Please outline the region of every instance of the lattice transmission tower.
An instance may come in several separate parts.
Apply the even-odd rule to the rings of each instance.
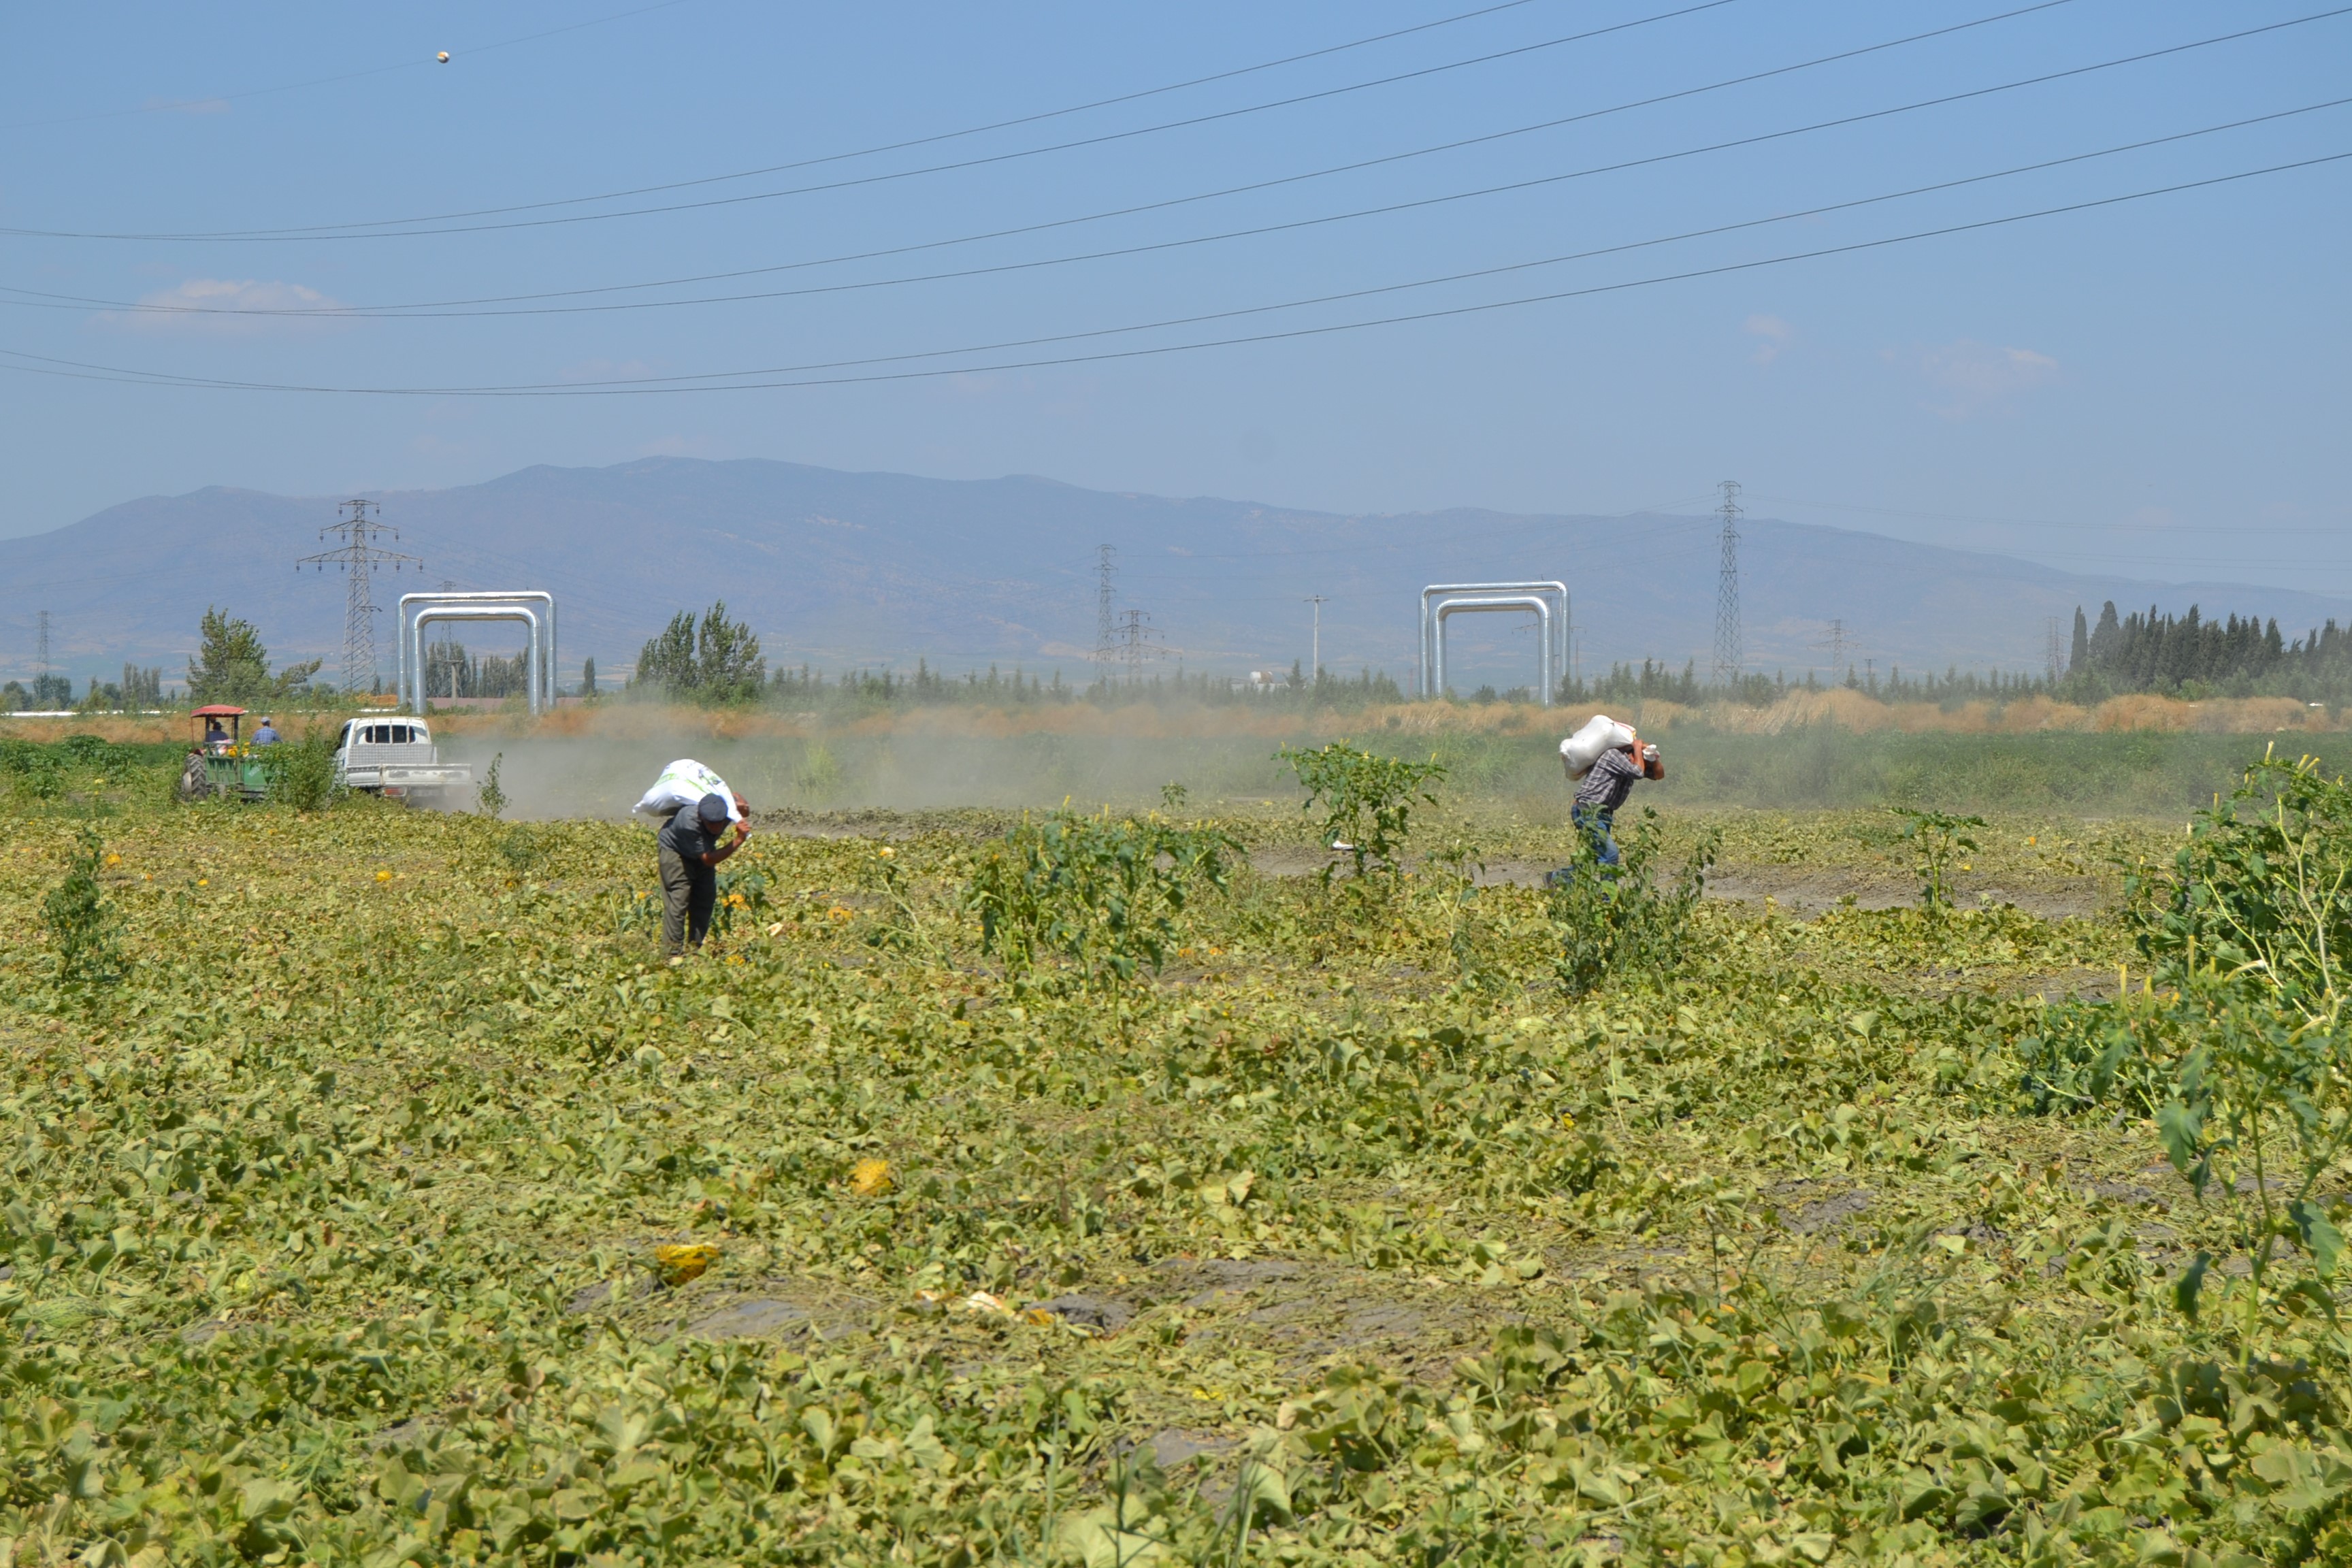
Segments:
[[[1849,650],[1855,641],[1843,618],[1833,618],[1825,624],[1822,635],[1811,645],[1816,647],[1828,649],[1833,679],[1846,666]]]
[[[423,565],[420,556],[376,548],[376,540],[385,535],[399,539],[398,530],[370,519],[369,513],[378,510],[375,503],[356,498],[340,504],[338,523],[320,529],[320,539],[334,537],[341,542],[336,548],[299,559],[295,564],[312,564],[321,572],[326,563],[334,563],[347,574],[346,622],[342,655],[343,684],[347,691],[373,691],[378,684],[373,617],[379,611],[372,597],[372,573],[376,567],[389,563],[396,571],[408,564]]]
[[[1741,487],[1737,481],[1726,480],[1719,483],[1723,498],[1718,512],[1722,519],[1717,603],[1716,615],[1713,680],[1717,687],[1729,686],[1744,670],[1738,560],[1738,518],[1743,513],[1736,500]]]
[[[1151,647],[1159,635],[1151,626],[1149,613],[1139,608],[1128,608],[1119,614],[1118,654],[1125,667],[1125,680],[1130,686],[1139,682],[1145,660],[1159,657],[1158,650]]]
[[[1111,664],[1116,655],[1117,631],[1115,621],[1115,547],[1104,543],[1099,548],[1097,600],[1097,636],[1094,657],[1098,679],[1108,679]]]

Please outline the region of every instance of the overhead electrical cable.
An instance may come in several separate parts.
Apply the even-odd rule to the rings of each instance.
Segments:
[[[0,227],[0,236],[89,240],[268,243],[414,237],[556,226],[776,200],[986,166],[1223,121],[1390,85],[1643,26],[1733,4],[1738,0],[1701,0],[1698,4],[1496,53],[1254,105],[1015,151],[772,191],[659,205],[506,222],[434,227],[394,226],[441,222],[438,218],[387,220],[373,224],[337,224],[278,229],[189,232],[129,232]],[[1752,82],[1947,36],[2072,4],[2075,0],[2037,0],[2037,4],[1788,66],[1754,72],[1729,80],[1653,98],[1640,107]],[[2343,14],[2349,6],[2320,16]]]
[[[2126,59],[1808,124],[1601,165],[1335,214],[1095,251],[901,277],[683,299],[523,308],[435,308],[424,306],[221,307],[157,304],[21,289],[0,284],[0,305],[78,310],[90,308],[131,314],[392,321],[580,314],[746,302],[838,293],[1017,272],[1114,258],[1307,228],[1525,190],[1732,150],[1964,100],[2131,62]],[[2106,156],[2312,113],[2352,103],[2350,96],[2133,142],[2055,162]]]
[[[291,83],[149,104],[134,109],[97,111],[86,114],[0,123],[0,132],[194,110],[320,86],[337,84],[418,68],[431,68],[436,62],[432,55],[420,54],[417,58]],[[658,0],[652,4],[536,32],[486,43],[457,46],[457,53],[466,58],[688,4],[688,0]]]
[[[0,354],[19,363],[6,366],[30,374],[203,389],[381,396],[611,396],[771,390],[904,381],[1156,357],[1221,348],[1328,336],[1381,327],[1460,318],[1854,254],[2136,202],[2352,160],[2352,151],[2312,157],[2133,192],[1833,246],[1532,295],[1317,326],[1290,328],[1224,338],[1007,362],[877,372],[862,374],[761,381],[739,378],[797,374],[790,367],[688,376],[481,386],[360,386],[256,382],[139,371],[0,349]],[[975,351],[881,357],[867,363]]]

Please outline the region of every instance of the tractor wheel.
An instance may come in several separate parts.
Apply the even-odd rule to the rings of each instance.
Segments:
[[[176,789],[182,802],[192,803],[204,797],[211,792],[204,759],[200,753],[189,753]]]

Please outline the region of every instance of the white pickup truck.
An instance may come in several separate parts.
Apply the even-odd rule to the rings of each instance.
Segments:
[[[424,719],[405,716],[372,716],[348,721],[341,731],[334,763],[338,784],[424,805],[439,805],[450,792],[472,789],[474,782],[468,764],[442,763]]]

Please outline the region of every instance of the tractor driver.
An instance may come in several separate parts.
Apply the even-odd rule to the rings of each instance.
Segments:
[[[696,805],[677,810],[657,835],[659,867],[665,899],[662,935],[665,953],[679,957],[687,944],[698,948],[707,937],[717,898],[716,867],[740,848],[749,835],[748,822],[736,822],[732,840],[725,837],[730,816],[746,814],[740,796],[731,814],[728,798],[715,793],[704,795]]]

